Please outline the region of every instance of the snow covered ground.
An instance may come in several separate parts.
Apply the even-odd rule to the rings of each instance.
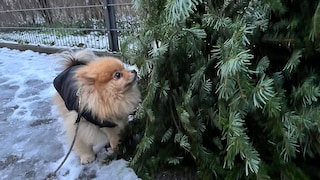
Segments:
[[[0,32],[0,42],[7,42],[25,44],[34,45],[39,46],[37,45],[52,47],[56,47],[83,48],[83,47],[92,49],[97,50],[106,50],[108,46],[108,39],[107,35],[102,35],[99,33],[94,31],[89,34],[83,35],[76,35],[68,34],[62,35],[58,33],[53,31],[51,32],[43,33],[40,31],[27,31],[25,32]]]
[[[58,116],[56,110],[51,101],[55,92],[52,81],[59,72],[59,64],[53,55],[41,54],[29,50],[27,51],[12,50],[5,48],[0,48],[0,154],[0,176],[2,180],[40,179],[44,179],[49,173],[53,172],[63,159],[68,150],[69,146],[65,140],[65,133],[61,127],[62,120]],[[60,180],[89,179],[132,180],[139,179],[133,170],[127,167],[127,162],[124,160],[115,160],[107,165],[103,164],[103,160],[107,156],[108,152],[105,151],[98,153],[97,160],[90,164],[86,165],[81,165],[78,158],[73,152],[56,176]]]

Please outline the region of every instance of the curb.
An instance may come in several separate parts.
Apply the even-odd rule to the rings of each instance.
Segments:
[[[4,48],[5,47],[11,49],[16,49],[21,51],[30,50],[41,53],[53,54],[59,52],[61,52],[65,50],[79,50],[81,49],[69,48],[62,48],[52,47],[48,47],[37,45],[27,45],[23,44],[5,43],[0,43],[0,48]],[[95,51],[93,50],[96,55],[101,56],[111,56],[120,57],[120,55],[116,53],[118,52],[113,53],[105,51]]]

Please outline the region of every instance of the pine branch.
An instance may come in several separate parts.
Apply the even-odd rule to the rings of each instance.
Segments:
[[[290,58],[285,66],[284,65],[283,71],[289,71],[287,72],[292,73],[298,66],[300,62],[300,58],[302,57],[303,50],[297,50],[292,53]]]
[[[260,79],[256,86],[256,89],[254,93],[253,94],[253,102],[255,107],[262,108],[269,100],[275,96],[275,93],[273,85],[274,85],[273,80],[265,76],[265,73]]]
[[[295,104],[302,104],[304,107],[312,105],[313,103],[318,101],[318,99],[320,96],[320,85],[316,84],[315,82],[317,78],[318,77],[312,76],[310,77],[304,81],[302,85],[296,88],[297,87],[293,87],[292,98],[293,96]],[[302,101],[302,103],[299,103],[299,101]]]
[[[154,57],[152,58],[156,57],[160,57],[164,55],[168,50],[169,45],[167,44],[162,43],[155,41],[154,42],[153,49],[149,52],[149,56]]]
[[[173,133],[173,129],[170,127],[164,134],[162,137],[161,141],[162,143],[166,142],[171,138]]]
[[[319,39],[320,33],[320,25],[319,27],[320,21],[320,3],[319,1],[315,12],[312,19],[312,27],[309,37],[311,41],[315,41]]]
[[[281,157],[282,156],[284,161],[287,162],[289,161],[289,158],[294,158],[296,157],[296,153],[299,152],[298,147],[299,147],[298,142],[298,137],[297,132],[296,121],[301,117],[296,116],[293,112],[288,112],[283,116],[282,121],[284,125],[284,131],[282,145],[282,149],[280,153]]]
[[[167,19],[169,19],[171,23],[175,25],[182,22],[191,15],[189,14],[193,12],[196,8],[196,4],[197,5],[203,1],[201,0],[170,0],[172,1],[167,1],[166,7],[165,11],[166,10],[168,15]]]
[[[194,163],[200,179],[234,179],[285,178],[306,177],[303,170],[294,158],[304,156],[317,157],[320,153],[319,97],[320,98],[319,72],[309,70],[317,66],[318,41],[319,1],[314,1],[244,0],[209,1],[193,0],[150,1],[146,0],[137,0],[134,5],[139,8],[141,25],[137,31],[137,40],[131,43],[133,52],[127,57],[140,66],[142,79],[147,83],[142,85],[143,99],[137,117],[142,118],[143,136],[133,160],[136,168],[152,176],[159,168],[164,167]],[[287,52],[293,52],[290,56]]]
[[[234,76],[238,73],[244,71],[244,72],[248,72],[249,71],[247,66],[251,65],[250,61],[253,57],[252,55],[248,54],[249,50],[245,50],[247,51],[240,52],[224,62],[220,61],[221,62],[217,63],[217,67],[219,67],[219,68],[218,72],[222,80],[228,77],[229,76]]]
[[[260,160],[258,152],[253,148],[249,141],[249,137],[247,135],[244,131],[247,128],[244,128],[244,119],[243,121],[239,112],[230,112],[229,118],[228,119],[229,123],[225,128],[223,132],[223,136],[227,138],[227,154],[225,158],[224,167],[233,168],[236,154],[240,154],[241,159],[245,160],[245,170],[247,176],[249,172],[258,173]]]
[[[280,117],[283,103],[283,99],[281,97],[277,96],[273,97],[272,97],[265,105],[263,109],[263,112],[265,115],[266,113],[269,118],[278,118]]]
[[[247,96],[244,92],[241,86],[241,80],[240,82],[239,72],[237,75],[237,83],[240,91],[241,97],[241,98],[246,99],[247,97]]]
[[[270,61],[267,56],[264,56],[258,63],[256,69],[256,73],[260,74],[264,74],[266,70],[269,66],[270,65]]]
[[[142,154],[144,153],[151,148],[152,143],[153,145],[154,140],[154,136],[149,137],[145,136],[144,136],[139,144],[137,148],[137,151],[135,155],[130,163],[133,165],[137,164],[138,161]]]
[[[180,127],[177,121],[174,113],[174,109],[176,109],[176,102],[174,97],[173,96],[169,102],[169,105],[171,118],[173,121],[175,125],[177,130],[180,131]]]
[[[191,147],[190,142],[189,144],[188,136],[184,135],[180,132],[179,132],[175,135],[174,140],[174,141],[180,145],[180,147],[181,147],[188,152],[190,151]]]
[[[177,165],[181,163],[181,161],[185,158],[181,157],[171,157],[167,159],[168,163],[170,164]]]
[[[223,17],[223,15],[216,12],[212,12],[205,15],[204,16],[203,20],[204,24],[208,27],[212,27],[214,29],[218,31],[223,30],[225,28],[226,28],[231,25],[232,21],[230,17]]]

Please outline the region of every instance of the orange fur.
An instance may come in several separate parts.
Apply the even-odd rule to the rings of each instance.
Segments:
[[[102,147],[109,141],[112,149],[115,150],[119,142],[119,132],[125,127],[128,122],[128,116],[137,107],[140,100],[140,93],[136,84],[136,75],[129,70],[124,68],[123,63],[118,59],[111,57],[96,58],[95,56],[85,56],[86,58],[81,59],[83,54],[87,55],[93,52],[89,51],[81,51],[71,57],[80,61],[89,62],[88,64],[80,68],[76,71],[75,76],[78,80],[77,84],[81,91],[81,106],[83,110],[90,110],[98,120],[102,121],[106,119],[117,124],[117,126],[113,128],[100,128],[82,118],[79,125],[79,133],[74,147],[83,164],[91,162],[95,159],[95,154],[94,147],[98,146]],[[60,112],[64,119],[64,124],[69,140],[73,138],[75,130],[75,126],[74,123],[77,116],[77,111],[68,111],[61,97],[57,94],[54,98]],[[120,79],[116,78],[115,73],[121,73]]]

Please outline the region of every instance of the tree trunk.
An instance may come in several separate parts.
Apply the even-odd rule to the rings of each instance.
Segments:
[[[49,25],[53,24],[53,22],[51,10],[47,9],[44,9],[40,10],[40,12],[42,16],[45,20],[45,22],[49,24]],[[39,6],[41,8],[50,8],[50,6],[48,0],[38,0]]]

